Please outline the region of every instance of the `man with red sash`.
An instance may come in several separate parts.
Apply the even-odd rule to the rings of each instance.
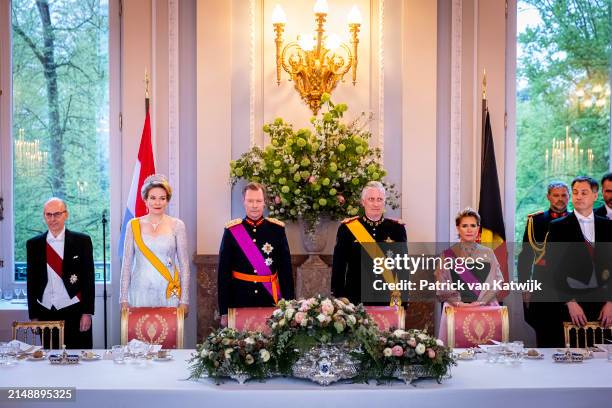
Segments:
[[[369,266],[362,269],[362,250],[366,250],[368,258],[385,257],[385,248],[375,243],[402,243],[402,254],[407,252],[406,244],[407,240],[406,232],[403,222],[384,217],[386,194],[383,184],[376,181],[371,181],[362,189],[361,202],[365,215],[348,218],[342,221],[338,229],[333,256],[331,287],[332,294],[337,297],[345,297],[355,304],[362,302],[362,280],[371,278],[373,269]],[[393,283],[397,278],[392,271],[386,270],[380,276],[387,283]],[[389,292],[388,303],[401,304],[400,292]]]
[[[558,315],[549,317],[555,324],[556,346],[563,346],[563,321],[570,321],[582,327],[587,321],[600,321],[602,326],[607,327],[612,326],[612,281],[609,274],[612,269],[612,221],[594,214],[593,205],[598,195],[598,182],[589,177],[581,176],[575,178],[572,183],[572,202],[575,210],[567,216],[550,223],[545,259],[549,275],[554,279],[553,283],[557,298],[565,304]]]
[[[65,229],[65,222],[68,217],[66,204],[59,198],[51,198],[44,206],[43,216],[49,230],[27,241],[27,281],[29,319],[42,321],[65,320],[64,341],[67,349],[92,349],[91,317],[94,313],[94,300],[95,296],[93,251],[91,238],[87,235]],[[53,338],[54,347],[58,344],[58,337]],[[45,346],[48,347],[48,338],[44,337]]]
[[[273,218],[264,218],[263,213],[265,206],[265,187],[258,183],[248,183],[243,190],[243,203],[246,214],[246,218],[229,221],[226,225],[220,248],[218,272],[218,300],[222,326],[227,326],[227,308],[274,306],[281,298],[294,299],[294,282],[292,272],[291,257],[283,223]]]

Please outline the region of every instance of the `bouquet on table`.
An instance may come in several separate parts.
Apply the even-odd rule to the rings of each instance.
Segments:
[[[362,349],[366,352],[374,351],[374,347],[378,338],[378,330],[374,322],[366,312],[363,305],[356,306],[344,298],[323,297],[319,295],[308,299],[293,300],[289,301],[281,300],[268,323],[271,328],[280,372],[286,374],[290,373],[293,366],[300,356],[318,345],[335,344],[350,350],[358,350]]]
[[[190,361],[191,365],[191,372],[190,379],[201,377],[205,374],[217,381],[222,377],[236,378],[240,383],[252,378],[261,379],[272,376],[276,371],[276,363],[271,352],[271,338],[259,332],[242,332],[229,328],[224,328],[212,332],[202,344],[198,346]]]
[[[375,358],[371,359],[366,355],[362,361],[362,369],[360,376],[366,378],[400,378],[410,382],[413,378],[426,377],[433,377],[439,382],[449,374],[450,366],[455,364],[452,355],[452,349],[446,347],[441,340],[431,336],[425,332],[416,329],[404,330],[399,329],[392,332],[384,332],[380,334],[376,347]]]

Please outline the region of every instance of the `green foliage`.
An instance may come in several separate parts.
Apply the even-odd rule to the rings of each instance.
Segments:
[[[108,165],[109,108],[108,81],[108,5],[98,0],[50,0],[40,2],[47,5],[51,19],[49,24],[43,24],[41,8],[32,0],[13,0],[11,4],[13,36],[12,50],[13,60],[13,134],[17,141],[22,135],[25,141],[40,140],[40,152],[46,152],[47,156],[40,165],[32,165],[16,156],[14,164],[15,262],[25,262],[25,241],[46,229],[42,215],[42,205],[50,196],[60,196],[67,202],[69,213],[68,228],[90,234],[94,243],[94,260],[102,260],[102,233],[100,220],[102,211],[109,210],[110,199]],[[53,45],[45,45],[44,30],[53,38]]]
[[[375,180],[383,182],[387,188],[389,205],[394,209],[398,207],[398,195],[393,185],[387,185],[383,180],[386,172],[380,163],[381,149],[369,147],[370,132],[364,130],[365,124],[363,117],[347,125],[341,122],[344,112],[348,109],[344,103],[335,105],[326,97],[321,105],[328,111],[312,119],[313,129],[300,129],[294,132],[291,125],[278,118],[273,122],[265,125],[263,129],[270,137],[270,144],[263,149],[256,146],[236,160],[230,163],[230,173],[232,185],[241,179],[261,182],[267,186],[270,215],[285,220],[303,219],[312,226],[322,215],[334,220],[358,214],[360,205],[360,194],[363,187],[368,181]]]
[[[609,163],[610,119],[610,97],[604,91],[598,95],[592,91],[597,84],[606,86],[609,82],[612,24],[610,20],[612,5],[608,0],[558,0],[554,1],[524,0],[519,2],[519,20],[523,9],[536,9],[541,21],[536,25],[528,28],[517,37],[522,54],[518,61],[517,72],[519,87],[517,94],[517,135],[516,226],[514,239],[518,242],[522,240],[527,214],[548,208],[546,197],[546,185],[554,179],[563,181],[569,184],[576,175],[583,174],[599,179],[608,169]],[[581,148],[593,150],[595,157],[591,166],[585,160],[582,165],[565,172],[547,171],[545,156],[547,147],[550,155],[553,138],[564,141],[566,125],[572,138],[579,137]],[[597,97],[606,103],[601,106],[584,104],[584,100]],[[584,97],[576,97],[579,90],[588,92]]]

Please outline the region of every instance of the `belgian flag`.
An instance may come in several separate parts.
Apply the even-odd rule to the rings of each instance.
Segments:
[[[486,246],[492,248],[500,265],[505,282],[509,282],[508,267],[508,259],[506,243],[506,238],[500,191],[490,119],[489,112],[486,106],[486,101],[485,99],[483,114],[484,118],[482,142],[481,169],[481,179],[479,203],[479,213],[481,217],[481,231],[480,242]],[[508,293],[506,291],[498,293],[498,299],[502,300]]]

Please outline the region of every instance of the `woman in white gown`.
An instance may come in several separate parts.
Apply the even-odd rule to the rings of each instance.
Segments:
[[[189,260],[187,249],[185,225],[180,219],[169,216],[165,212],[172,195],[171,188],[165,176],[156,174],[146,178],[140,191],[149,213],[142,217],[133,219],[127,224],[121,273],[120,300],[122,307],[181,307],[187,314],[189,299]]]

